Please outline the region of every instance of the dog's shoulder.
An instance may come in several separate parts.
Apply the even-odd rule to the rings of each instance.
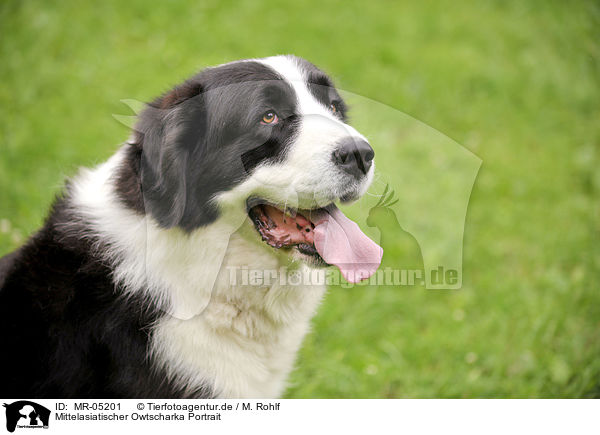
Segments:
[[[10,273],[13,268],[13,266],[19,255],[19,251],[15,251],[8,254],[1,258],[0,259],[0,289],[3,287],[5,279]]]

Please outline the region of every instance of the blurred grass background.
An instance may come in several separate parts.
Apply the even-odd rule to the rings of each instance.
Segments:
[[[129,98],[146,101],[205,66],[242,58],[291,53],[307,58],[331,74],[341,88],[396,108],[435,128],[477,154],[484,162],[474,187],[465,224],[463,288],[457,291],[429,291],[422,288],[363,287],[330,290],[305,343],[285,397],[600,397],[600,239],[599,235],[600,59],[600,9],[597,2],[524,1],[408,2],[293,1],[284,5],[258,1],[176,1],[153,4],[139,0],[105,2],[5,0],[0,5],[0,256],[15,248],[40,225],[50,203],[65,177],[107,158],[127,136],[127,129],[110,115],[131,113],[119,100]],[[377,157],[390,162],[401,157],[400,140]]]

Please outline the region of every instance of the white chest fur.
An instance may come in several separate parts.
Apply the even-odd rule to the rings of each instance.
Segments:
[[[153,339],[153,357],[166,369],[176,383],[191,391],[207,383],[219,397],[278,397],[285,387],[285,380],[292,369],[296,354],[309,327],[309,323],[325,291],[323,285],[283,285],[277,282],[269,286],[257,286],[231,285],[231,269],[243,265],[251,270],[278,269],[278,265],[271,256],[257,252],[256,247],[237,236],[233,235],[209,303],[201,314],[188,319],[181,319],[171,316],[164,317],[155,329]],[[302,266],[298,271],[305,274],[309,273],[308,267]]]

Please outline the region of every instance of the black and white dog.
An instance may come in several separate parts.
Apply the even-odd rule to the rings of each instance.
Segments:
[[[346,106],[328,77],[311,63],[291,55],[238,61],[206,69],[148,105],[140,115],[131,139],[107,162],[91,170],[83,170],[69,182],[55,202],[43,228],[20,249],[0,260],[0,364],[2,371],[0,397],[276,397],[282,393],[298,349],[325,290],[325,285],[276,279],[261,285],[249,285],[232,278],[232,270],[269,270],[305,277],[327,265],[336,265],[350,282],[370,277],[381,260],[382,251],[333,205],[336,201],[353,201],[365,193],[374,175],[374,152],[364,137],[346,123]]]

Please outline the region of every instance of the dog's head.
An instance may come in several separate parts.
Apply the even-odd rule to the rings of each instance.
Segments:
[[[238,61],[206,69],[156,100],[140,115],[135,140],[141,163],[139,170],[144,210],[152,215],[161,226],[168,228],[178,226],[189,232],[211,224],[219,219],[238,214],[249,216],[260,236],[273,248],[279,248],[312,263],[324,262],[315,247],[315,226],[340,212],[332,204],[357,199],[366,191],[374,175],[374,151],[364,137],[347,123],[347,106],[326,74],[309,62],[293,56],[277,56],[263,59]]]

